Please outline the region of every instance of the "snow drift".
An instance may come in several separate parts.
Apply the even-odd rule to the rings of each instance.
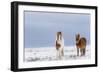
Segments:
[[[55,47],[49,47],[35,48],[25,48],[25,55],[24,53],[25,57],[25,61],[28,62],[41,61],[47,61],[58,60],[70,60],[83,59],[87,59],[91,58],[91,49],[89,44],[86,48],[86,55],[84,56],[77,56],[77,51],[76,46],[68,46],[64,47],[64,57],[61,59],[58,58],[57,56],[57,52]]]

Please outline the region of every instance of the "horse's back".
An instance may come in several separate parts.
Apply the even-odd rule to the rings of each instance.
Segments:
[[[85,45],[86,43],[87,42],[85,37],[83,37],[80,39]]]

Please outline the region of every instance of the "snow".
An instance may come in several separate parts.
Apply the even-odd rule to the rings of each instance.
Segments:
[[[64,47],[64,57],[61,59],[58,58],[57,56],[57,52],[55,47],[49,47],[35,48],[25,48],[25,61],[28,62],[41,61],[48,61],[59,60],[70,60],[83,59],[90,59],[91,57],[91,51],[90,46],[89,44],[86,48],[86,52],[85,56],[77,56],[77,51],[76,46],[68,46]]]

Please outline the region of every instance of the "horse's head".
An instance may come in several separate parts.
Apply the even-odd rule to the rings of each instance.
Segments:
[[[78,42],[80,38],[80,34],[76,34],[76,44]]]
[[[62,40],[62,32],[57,32],[57,40]]]

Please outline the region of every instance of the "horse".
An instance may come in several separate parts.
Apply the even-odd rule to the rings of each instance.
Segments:
[[[56,37],[56,47],[57,53],[57,57],[62,58],[64,55],[64,41],[63,37],[62,32],[57,32]]]
[[[86,53],[86,44],[87,42],[85,37],[81,37],[80,39],[80,34],[77,34],[76,37],[76,42],[77,52],[77,56],[79,56],[79,48],[80,50],[81,56],[85,55]]]

